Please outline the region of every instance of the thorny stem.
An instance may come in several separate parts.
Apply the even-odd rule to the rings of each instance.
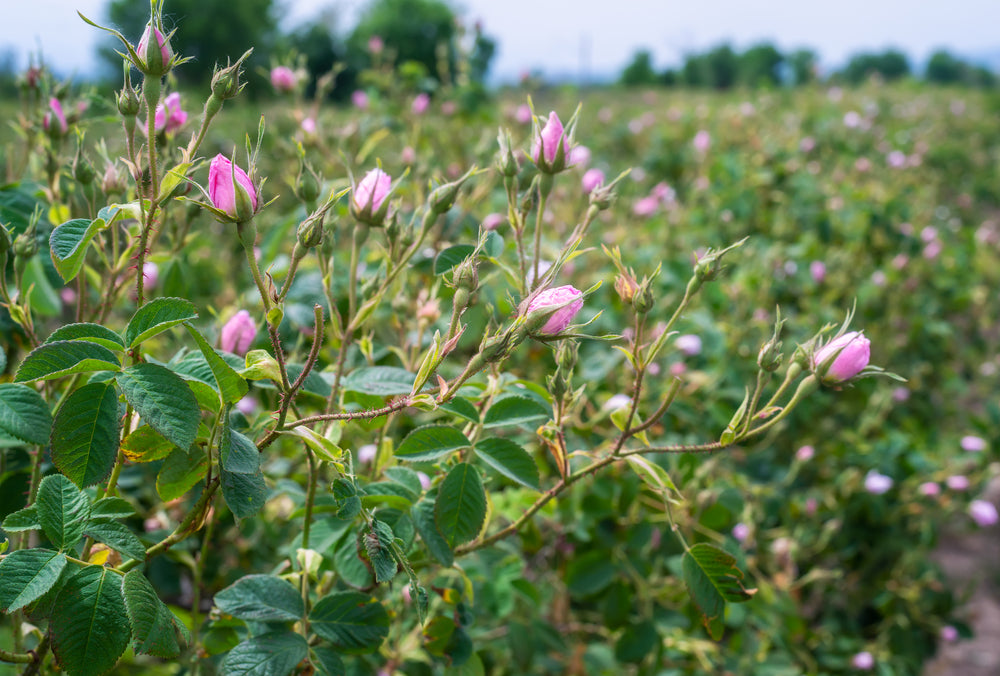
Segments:
[[[147,143],[150,180],[149,195],[150,203],[149,210],[146,214],[141,228],[139,246],[137,254],[136,294],[138,307],[144,304],[144,280],[143,269],[149,240],[149,236],[154,224],[158,201],[159,184],[158,179],[155,120],[155,110],[160,98],[161,84],[159,77],[146,76],[143,85],[143,92],[146,105]],[[139,193],[140,206],[142,203],[142,192],[140,188]],[[138,180],[141,184],[141,175]]]

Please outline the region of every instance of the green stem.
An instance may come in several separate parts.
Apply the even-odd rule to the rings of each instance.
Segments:
[[[539,195],[538,208],[535,225],[534,240],[534,251],[533,270],[534,272],[530,288],[534,289],[538,287],[540,280],[539,270],[541,253],[541,234],[545,209],[548,195],[551,189],[553,180],[551,175],[543,174],[539,185]]]
[[[9,652],[0,648],[0,662],[3,662],[19,664],[30,664],[34,659],[34,655],[30,653]]]
[[[160,99],[161,89],[161,82],[159,77],[146,76],[143,85],[143,93],[146,104],[147,143],[150,180],[149,194],[150,206],[141,228],[139,247],[137,254],[136,288],[137,304],[141,307],[144,302],[144,280],[143,269],[148,245],[149,237],[155,218],[159,186],[158,177],[155,120],[155,111]],[[139,190],[140,204],[142,203],[142,189]]]
[[[642,363],[646,365],[650,363],[658,353],[667,339],[673,326],[687,306],[704,283],[696,276],[690,279],[686,287],[684,295],[680,303],[664,328],[662,332],[653,345],[648,351]]]

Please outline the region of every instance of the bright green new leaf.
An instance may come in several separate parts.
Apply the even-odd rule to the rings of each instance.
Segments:
[[[742,582],[744,575],[733,556],[715,546],[700,542],[688,549],[682,557],[682,575],[693,601],[700,611],[704,625],[713,639],[718,640],[722,637],[725,602],[746,602],[756,593],[757,589],[746,589]]]
[[[95,235],[107,226],[103,218],[93,219],[74,219],[56,226],[52,231],[49,238],[50,253],[54,265],[64,282],[69,282],[77,276],[84,263],[88,246]]]
[[[52,426],[51,445],[52,460],[56,468],[81,488],[93,485],[107,478],[113,469],[118,453],[120,427],[117,392],[112,381],[100,383],[90,383],[79,388],[67,397],[57,412]]]
[[[120,335],[109,329],[99,324],[87,323],[76,323],[62,326],[49,335],[45,342],[46,344],[58,341],[77,340],[95,343],[114,351],[124,351],[124,343]]]

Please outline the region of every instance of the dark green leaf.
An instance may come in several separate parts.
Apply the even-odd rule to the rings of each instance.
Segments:
[[[93,219],[74,219],[56,226],[50,233],[49,242],[51,258],[56,269],[64,282],[69,282],[76,277],[84,263],[88,245],[95,235],[107,225],[103,218]]]
[[[515,396],[510,396],[495,402],[485,414],[483,424],[484,428],[490,428],[502,426],[518,425],[541,421],[550,417],[550,412],[543,406],[536,401],[527,397]]]
[[[168,659],[178,657],[181,649],[178,639],[178,633],[173,615],[164,603],[160,600],[152,586],[138,569],[131,571],[125,575],[122,583],[125,605],[132,628],[133,646],[136,653],[145,654]]]
[[[194,319],[198,317],[195,307],[190,301],[180,298],[157,298],[144,305],[135,313],[124,331],[124,342],[128,348],[132,348],[146,340],[180,323]]]
[[[253,637],[239,644],[230,651],[222,665],[221,672],[229,676],[288,676],[302,660],[308,656],[308,645],[305,639],[299,634],[288,631],[277,631]]]
[[[48,443],[52,422],[52,418],[47,405],[38,392],[27,386],[15,384],[0,384],[0,429],[17,439],[34,444],[44,445]]]
[[[33,505],[12,513],[7,516],[0,525],[0,528],[9,533],[20,532],[28,530],[40,530],[41,526],[38,518],[37,507]]]
[[[96,343],[113,351],[124,351],[124,343],[121,337],[113,331],[101,325],[92,323],[76,323],[62,326],[51,334],[46,340],[46,344],[59,341],[77,340]]]
[[[567,568],[566,579],[567,586],[571,594],[576,597],[586,597],[597,593],[606,588],[614,580],[616,573],[616,567],[605,550],[593,550],[573,559]]]
[[[477,408],[469,401],[462,397],[455,397],[454,399],[439,406],[440,409],[448,411],[460,417],[475,423],[480,423],[480,418]]]
[[[253,441],[242,434],[227,427],[223,431],[223,438],[220,447],[221,464],[226,471],[243,474],[257,474],[260,469],[260,453]]]
[[[237,519],[243,519],[257,514],[267,501],[268,491],[263,475],[259,470],[256,474],[243,474],[221,469],[222,490],[226,503]]]
[[[143,420],[166,439],[183,449],[190,447],[196,439],[200,415],[198,404],[191,390],[181,378],[163,366],[151,363],[140,363],[124,370],[116,375],[116,379],[126,398]]]
[[[516,443],[508,439],[502,438],[486,438],[477,442],[475,447],[477,456],[481,458],[492,467],[505,476],[522,485],[539,491],[539,474],[537,465],[530,455]]]
[[[99,371],[120,371],[120,365],[116,355],[101,345],[84,341],[57,341],[44,344],[30,352],[20,366],[14,378],[15,382],[27,382],[37,380],[49,380],[76,373]]]
[[[75,676],[97,676],[111,670],[128,646],[131,633],[121,588],[121,576],[101,566],[85,566],[67,580],[57,598],[51,618],[50,629],[53,650],[59,662],[67,672]]]
[[[11,613],[34,601],[51,589],[58,579],[67,562],[64,554],[44,549],[17,550],[7,555],[0,563],[0,612]]]
[[[334,567],[341,580],[347,584],[358,589],[366,589],[372,587],[375,583],[371,571],[359,555],[358,538],[354,531],[348,531],[334,551]]]
[[[215,605],[223,612],[242,620],[283,622],[301,620],[305,613],[305,608],[299,591],[290,583],[280,578],[267,575],[246,575],[215,595]]]
[[[145,547],[135,534],[126,526],[116,521],[91,519],[85,530],[84,534],[133,559],[145,561]]]
[[[682,575],[694,602],[701,613],[703,622],[710,635],[716,640],[721,639],[723,627],[722,620],[726,601],[735,602],[746,602],[756,593],[756,589],[746,589],[742,582],[744,575],[733,556],[715,546],[704,543],[699,543],[689,548],[682,557]]]
[[[86,495],[82,492],[67,478],[59,474],[55,474],[46,477],[40,482],[36,503],[40,524],[46,536],[55,547],[61,550],[71,549],[80,539],[90,517],[90,503]]]
[[[434,275],[440,275],[447,272],[470,256],[474,252],[475,247],[471,245],[455,245],[442,250],[435,259],[434,266]]]
[[[415,375],[401,368],[384,366],[372,366],[358,368],[350,373],[343,381],[343,390],[379,396],[391,396],[407,394],[411,392],[415,379]]]
[[[223,403],[233,404],[243,398],[248,392],[248,386],[246,382],[208,343],[194,328],[186,323],[186,327],[195,340],[206,360],[213,374],[222,398]]]
[[[156,481],[156,491],[164,501],[169,501],[180,497],[186,493],[206,475],[208,468],[208,461],[204,452],[196,446],[186,449],[177,447],[165,460],[158,473]]]
[[[101,518],[114,519],[126,518],[135,514],[135,510],[129,502],[119,497],[112,496],[99,499],[92,504],[91,513],[91,519]]]
[[[314,606],[309,617],[312,629],[319,636],[346,650],[354,652],[368,652],[376,650],[388,635],[389,617],[384,607],[379,602],[368,595],[356,592],[341,592],[327,595]]]
[[[435,500],[429,496],[416,504],[412,510],[412,514],[417,531],[430,552],[441,564],[447,567],[452,567],[454,560],[454,556],[450,547],[438,529],[435,517]]]
[[[405,488],[411,496],[411,501],[415,501],[423,491],[423,488],[418,473],[408,467],[400,466],[386,468],[382,473],[393,482]]]
[[[460,431],[452,427],[437,425],[429,425],[415,429],[409,433],[395,450],[395,455],[402,460],[419,461],[433,460],[470,445],[468,438]]]
[[[336,515],[340,519],[347,520],[352,519],[360,513],[361,505],[361,501],[357,494],[357,489],[354,483],[349,479],[341,477],[335,480],[331,487],[331,492],[336,501],[338,507]]]
[[[450,470],[441,485],[435,507],[435,518],[438,529],[451,549],[475,538],[484,525],[486,513],[486,496],[478,470],[469,463],[459,463]]]
[[[329,647],[321,647],[312,648],[310,654],[310,660],[320,676],[346,676],[346,671],[345,666],[338,653]]]
[[[118,454],[120,426],[118,411],[118,396],[112,381],[102,383],[93,383],[82,386],[69,395],[56,413],[52,428],[51,443],[52,460],[56,468],[81,488],[101,482],[110,475]]]
[[[392,554],[391,549],[394,538],[392,529],[385,523],[374,518],[372,527],[364,536],[365,547],[375,573],[376,582],[381,583],[391,581],[397,571],[397,563]]]

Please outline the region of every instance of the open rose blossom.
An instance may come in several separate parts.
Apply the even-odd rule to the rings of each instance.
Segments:
[[[293,70],[286,66],[275,66],[270,73],[270,80],[272,85],[276,91],[286,93],[294,90],[297,83],[297,78]]]
[[[845,382],[856,376],[868,365],[870,358],[870,341],[860,332],[849,332],[833,340],[817,352],[814,357],[814,367],[820,370],[819,374],[824,381],[832,384]]]
[[[583,305],[583,293],[571,285],[564,286],[548,289],[542,292],[530,303],[527,313],[530,321],[531,316],[536,313],[548,317],[544,325],[536,333],[552,335],[560,333],[570,324]]]
[[[213,205],[236,221],[241,222],[248,221],[257,210],[258,203],[256,189],[247,173],[233,163],[222,154],[218,154],[210,163],[208,194]]]
[[[225,351],[240,355],[244,355],[248,351],[256,336],[257,330],[255,323],[247,310],[240,310],[223,326],[220,336],[220,346]]]
[[[173,92],[166,96],[162,104],[158,105],[155,112],[154,123],[155,131],[159,132],[164,131],[169,133],[181,127],[187,120],[189,114],[181,109],[181,98],[179,92]]]
[[[969,514],[980,527],[986,527],[994,525],[1000,520],[1000,516],[995,506],[990,502],[983,500],[973,500],[969,505],[968,510]]]

